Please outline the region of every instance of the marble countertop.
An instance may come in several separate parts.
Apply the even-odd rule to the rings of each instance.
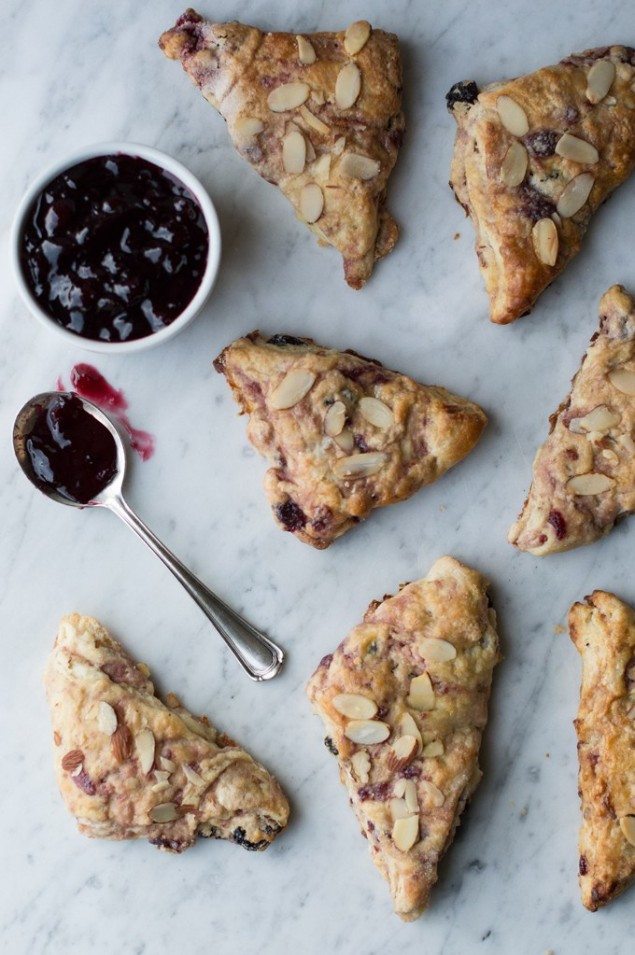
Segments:
[[[524,498],[536,445],[545,437],[547,417],[563,398],[596,323],[599,297],[615,281],[635,290],[634,236],[635,182],[627,183],[597,216],[580,257],[541,299],[532,316],[506,328],[491,326],[473,249],[473,232],[446,186],[455,125],[445,111],[444,93],[458,79],[492,80],[523,73],[589,46],[635,41],[635,14],[630,0],[414,3],[260,2],[201,4],[201,13],[295,31],[341,28],[360,16],[399,34],[404,54],[408,135],[390,185],[389,206],[402,226],[401,241],[362,293],[346,288],[336,252],[320,251],[279,194],[247,169],[228,141],[224,123],[156,47],[156,38],[182,10],[174,0],[134,3],[129,0],[4,0],[0,64],[4,128],[0,149],[1,511],[0,565],[2,734],[0,931],[6,955],[76,953],[330,953],[373,955],[415,950],[431,954],[624,952],[635,931],[634,890],[595,915],[584,911],[578,896],[575,717],[580,673],[578,656],[562,628],[570,604],[595,588],[608,588],[635,604],[634,527],[625,521],[603,543],[542,560],[513,551],[505,535]],[[198,610],[150,553],[109,514],[59,508],[34,492],[18,471],[10,450],[11,421],[22,402],[90,355],[47,334],[25,313],[8,270],[9,223],[19,197],[33,176],[77,144],[124,138],[168,150],[204,181],[218,209],[225,244],[218,285],[202,316],[178,338],[157,350],[122,358],[96,356],[95,365],[129,397],[132,422],[156,434],[157,454],[147,463],[132,462],[128,497],[159,535],[208,582],[288,649],[288,665],[273,683],[255,687],[239,671]],[[472,564],[492,579],[505,660],[497,669],[482,759],[484,778],[442,868],[428,914],[407,926],[392,915],[387,888],[371,862],[303,688],[315,665],[359,620],[369,601],[424,573],[445,552]],[[293,802],[293,823],[265,854],[248,854],[232,845],[204,841],[175,858],[146,845],[89,841],[79,835],[55,788],[42,674],[59,617],[72,609],[98,616],[154,673],[162,690],[171,690],[239,739],[278,776]],[[314,552],[274,527],[261,488],[265,464],[250,447],[225,383],[211,368],[211,360],[229,340],[254,328],[310,335],[323,343],[357,349],[426,382],[442,384],[481,403],[491,418],[485,436],[466,462],[406,503],[384,510],[325,552]]]

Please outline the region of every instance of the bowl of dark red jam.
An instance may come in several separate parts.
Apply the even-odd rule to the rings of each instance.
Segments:
[[[33,315],[68,342],[96,352],[125,353],[152,347],[179,333],[199,313],[211,292],[219,266],[221,246],[219,223],[214,207],[202,184],[180,163],[156,149],[136,144],[104,143],[76,151],[71,157],[46,170],[28,189],[16,213],[12,243],[16,276],[22,296]]]

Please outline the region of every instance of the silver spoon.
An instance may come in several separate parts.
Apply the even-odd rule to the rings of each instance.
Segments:
[[[213,593],[163,544],[132,510],[124,499],[122,489],[126,465],[126,456],[124,444],[117,429],[109,418],[94,404],[76,395],[71,395],[81,402],[85,411],[91,415],[110,432],[116,444],[116,473],[110,482],[87,505],[68,499],[52,486],[42,486],[34,474],[26,444],[33,420],[54,397],[63,397],[65,393],[41,393],[30,399],[18,413],[13,429],[13,445],[20,466],[31,482],[46,495],[57,502],[78,507],[105,507],[122,519],[150,548],[164,563],[202,610],[250,677],[256,681],[270,680],[280,671],[285,655],[281,649]]]

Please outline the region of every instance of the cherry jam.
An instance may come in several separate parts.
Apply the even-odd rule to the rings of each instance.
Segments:
[[[46,402],[39,406],[31,421],[24,443],[31,480],[44,491],[53,489],[72,502],[85,504],[92,500],[111,482],[117,471],[117,452],[115,440],[106,427],[85,410],[79,398],[70,393],[52,394]]]
[[[21,265],[26,282],[42,309],[58,324],[84,338],[116,343],[147,337],[167,326],[184,311],[198,290],[207,264],[209,236],[203,213],[195,197],[179,180],[158,166],[138,157],[119,154],[91,158],[70,168],[51,181],[35,199],[26,216],[21,249]]]

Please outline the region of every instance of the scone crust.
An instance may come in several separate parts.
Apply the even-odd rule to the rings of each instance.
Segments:
[[[304,542],[323,549],[369,514],[372,509],[404,500],[464,458],[477,442],[488,419],[478,406],[439,387],[421,385],[406,376],[386,369],[378,362],[351,352],[340,352],[317,345],[312,340],[276,336],[268,340],[256,331],[226,347],[213,364],[225,376],[243,413],[249,414],[248,436],[253,445],[274,464],[264,480],[267,496],[278,524]],[[304,370],[316,377],[308,394],[290,409],[274,410],[271,397],[290,371]],[[333,470],[339,460],[352,454],[378,452],[386,457],[378,473],[347,479],[338,477]],[[347,406],[347,425],[353,444],[346,450],[325,433],[325,415],[336,399]],[[360,412],[359,399],[365,396],[378,399],[392,410],[393,424],[386,430],[370,424]]]
[[[190,9],[159,40],[161,48],[169,58],[178,59],[208,101],[223,115],[236,150],[268,181],[279,186],[300,216],[300,197],[304,185],[317,182],[324,196],[324,211],[316,223],[308,224],[320,243],[331,245],[343,255],[346,283],[360,289],[369,278],[376,260],[391,251],[398,237],[398,227],[385,208],[386,185],[400,149],[405,125],[401,107],[402,69],[397,36],[374,28],[362,49],[352,57],[345,52],[345,31],[303,35],[311,42],[317,58],[311,65],[299,61],[297,34],[263,32],[254,27],[238,23],[210,23]],[[299,175],[286,173],[282,161],[282,140],[291,122],[299,129],[316,155]],[[312,93],[304,105],[318,122],[309,121],[300,109],[272,113],[267,99],[272,90],[286,82],[308,83]],[[344,110],[335,104],[335,84],[341,67],[353,61],[362,74],[362,89],[354,105]],[[380,172],[366,180],[349,178],[343,173],[342,156],[350,151],[378,162]],[[242,131],[244,119],[261,121],[263,131],[246,139]],[[342,151],[337,143],[343,136],[346,141]]]
[[[171,693],[164,704],[156,695],[146,667],[134,663],[98,620],[74,613],[62,619],[45,674],[45,685],[52,718],[55,766],[59,788],[69,811],[76,817],[80,831],[88,836],[112,839],[146,838],[161,849],[179,852],[193,844],[198,836],[231,839],[251,849],[265,849],[287,822],[290,807],[276,780],[232,739],[212,727],[206,717],[193,717]],[[153,767],[144,774],[140,763],[139,733],[150,729],[155,743]],[[104,730],[98,713],[103,702],[116,713],[117,727],[113,735]],[[153,821],[152,810],[163,804],[174,804],[177,819],[161,823]]]
[[[627,393],[615,384],[615,373],[630,372],[635,388],[635,303],[622,287],[616,285],[609,289],[600,302],[600,323],[573,381],[570,393],[551,418],[549,436],[536,454],[530,491],[518,519],[509,532],[509,541],[521,550],[540,556],[569,549],[595,541],[609,532],[617,520],[635,511],[635,393]],[[597,494],[575,494],[570,479],[585,474],[606,475],[608,488]]]
[[[480,781],[478,754],[485,724],[493,669],[499,658],[495,613],[488,604],[486,580],[478,573],[448,556],[437,560],[425,578],[404,586],[397,595],[371,603],[362,624],[352,630],[335,652],[322,660],[307,686],[308,697],[323,720],[329,745],[337,750],[341,781],[345,784],[363,835],[368,838],[372,859],[389,883],[395,911],[406,922],[417,918],[427,907],[430,891],[437,879],[437,864],[450,844],[466,802]],[[348,721],[332,704],[339,693],[354,693],[373,699],[379,708],[374,719],[386,722],[392,731],[386,742],[366,747],[355,744],[345,734]],[[391,800],[399,783],[405,779],[415,782],[419,809],[420,840],[407,853],[398,849],[392,839]],[[423,745],[440,740],[444,753],[433,758],[419,754],[406,766],[395,770],[390,762],[391,745],[399,734],[400,719],[408,712],[415,720]],[[435,708],[422,713],[407,703],[412,677],[428,672],[435,695]],[[456,658],[447,662],[427,660],[424,640],[444,640],[456,647]],[[368,779],[359,779],[352,758],[364,748],[371,759]]]
[[[578,737],[579,777],[582,817],[579,841],[579,879],[583,905],[592,911],[606,904],[626,888],[635,876],[635,844],[627,839],[621,827],[628,816],[635,823],[635,611],[611,593],[597,590],[583,602],[574,604],[569,613],[570,636],[581,655],[583,667],[579,710],[575,725]]]
[[[458,125],[450,182],[458,199],[472,219],[476,232],[476,251],[490,300],[491,320],[504,325],[528,313],[539,295],[578,252],[591,217],[612,191],[630,175],[635,165],[635,50],[620,45],[589,50],[525,76],[486,87],[472,104],[458,101],[451,109]],[[591,173],[595,180],[587,202],[573,217],[561,218],[555,209],[566,184],[581,173]],[[533,225],[545,217],[555,220],[558,234],[558,254],[554,265],[544,264],[537,255],[532,236]],[[600,59],[611,60],[617,72],[609,94],[597,104],[590,103],[586,94],[589,70]],[[501,168],[509,147],[519,141],[528,153],[528,170],[521,185],[507,186],[501,177]],[[566,132],[595,146],[600,158],[595,164],[579,163],[554,152],[559,139]],[[500,96],[511,97],[526,113],[530,132],[519,138],[503,127],[496,105]]]

